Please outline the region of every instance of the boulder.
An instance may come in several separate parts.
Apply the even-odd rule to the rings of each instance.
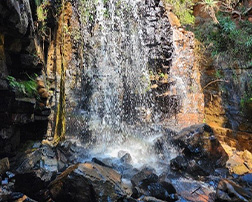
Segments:
[[[130,154],[128,153],[127,153],[121,157],[120,160],[121,162],[126,163],[131,163],[132,162],[132,158]]]
[[[252,191],[250,187],[250,189],[245,187],[243,187],[237,184],[233,181],[232,180],[222,179],[217,186],[216,195],[217,200],[227,201],[234,202],[249,202],[252,197]]]
[[[169,176],[169,180],[172,180],[173,184],[176,189],[177,193],[178,194],[180,199],[179,201],[185,201],[210,202],[214,202],[215,200],[215,188],[208,183],[201,181],[197,181],[187,177],[186,178],[180,177],[179,178],[175,177]]]
[[[40,200],[45,201],[44,194],[45,191],[52,179],[55,179],[55,176],[58,170],[58,163],[56,158],[56,154],[50,146],[46,145],[42,145],[36,142],[35,143],[31,142],[30,144],[26,145],[26,147],[14,158],[11,160],[14,162],[12,166],[15,173],[15,191],[23,193],[31,197],[36,200]]]
[[[81,201],[89,202],[98,201],[116,201],[125,197],[126,193],[122,186],[121,176],[117,172],[110,168],[102,166],[92,162],[83,163],[74,165],[70,167],[57,177],[54,181],[50,183],[49,188],[50,192],[54,201],[74,201],[76,202]]]
[[[39,200],[44,201],[44,189],[45,191],[47,187],[52,176],[48,173],[42,170],[38,169],[39,170],[36,170],[21,174],[16,174],[15,179],[15,191],[17,191],[25,194],[31,197],[36,200]]]
[[[172,141],[174,145],[178,146],[183,151],[181,156],[171,160],[171,168],[174,170],[180,170],[185,171],[193,175],[208,175],[212,173],[217,168],[225,166],[225,164],[228,158],[227,154],[215,136],[211,127],[205,124],[200,124],[198,125],[194,125],[186,128],[179,132],[178,136],[174,137]]]
[[[134,198],[138,198],[144,201],[162,201],[160,200],[167,201],[176,201],[177,199],[176,190],[173,186],[173,185],[165,181],[160,182],[158,177],[154,172],[152,169],[145,168],[138,173],[132,177],[131,181],[133,186],[133,192],[132,197]],[[142,197],[146,198],[146,197],[150,199],[146,200],[148,199],[143,200]]]
[[[133,186],[138,186],[146,182],[147,184],[151,183],[155,183],[158,182],[158,176],[155,174],[153,169],[145,168],[143,169],[132,177],[131,182]]]

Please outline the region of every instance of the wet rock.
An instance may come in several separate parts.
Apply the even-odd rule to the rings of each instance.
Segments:
[[[37,67],[35,68],[40,68],[42,67],[42,63],[39,58],[39,57],[29,54],[22,54],[20,55],[21,65],[25,68],[32,68]],[[38,64],[41,63],[41,65]]]
[[[139,172],[132,177],[131,182],[133,186],[138,186],[144,183],[150,184],[148,183],[154,183],[158,182],[158,176],[155,174],[153,169],[145,168]]]
[[[135,168],[131,165],[127,163],[123,163],[119,162],[117,163],[113,163],[113,165],[114,169],[118,171],[122,176],[123,178],[127,179],[131,179],[133,176],[139,172],[139,170]]]
[[[8,195],[8,199],[9,201],[18,202],[36,202],[36,201],[30,198],[22,193],[18,192],[14,192]]]
[[[145,182],[146,183],[142,184],[138,187],[134,187],[133,190],[132,197],[135,198],[140,198],[143,196],[149,196],[154,198],[158,200],[171,201],[175,201],[178,199],[175,188],[170,184],[168,185],[170,186],[166,186],[162,183],[149,183],[149,184]]]
[[[227,154],[219,142],[214,135],[213,131],[209,125],[203,124],[198,125],[194,125],[190,127],[183,129],[177,136],[173,138],[172,142],[183,150],[183,155],[172,160],[171,163],[171,168],[174,170],[179,169],[187,172],[193,175],[208,175],[213,172],[216,168],[224,166],[228,158]]]
[[[1,183],[3,185],[7,185],[9,181],[8,182],[8,178],[6,178],[2,180]]]
[[[42,168],[48,172],[57,172],[58,170],[58,161],[56,155],[56,154],[53,149],[53,148],[48,145],[43,145],[43,147],[41,149],[41,155],[42,153],[40,164],[40,168]]]
[[[186,169],[188,165],[188,163],[187,159],[183,156],[177,156],[177,157],[171,160],[170,162],[170,166],[172,170],[186,170]]]
[[[215,168],[214,175],[216,176],[220,176],[222,178],[227,178],[227,177],[229,173],[227,168],[217,168],[216,170]]]
[[[248,183],[246,184],[252,185],[252,173],[248,173],[250,174],[246,174],[243,176],[241,178],[242,181]]]
[[[132,158],[130,154],[128,153],[127,153],[121,157],[120,160],[121,162],[126,163],[131,163],[132,162]]]
[[[206,164],[201,165],[199,164],[194,160],[193,159],[189,160],[184,156],[178,156],[170,161],[170,168],[175,171],[185,172],[190,174],[196,177],[197,176],[205,176],[210,174],[212,170],[209,169],[209,167],[205,167]]]
[[[87,202],[96,201],[116,201],[126,196],[126,192],[122,187],[121,176],[117,172],[110,168],[104,167],[95,163],[82,163],[70,167],[59,176],[50,184],[49,188],[53,199],[57,201],[83,201]]]
[[[151,202],[166,202],[163,200],[161,200],[151,196],[142,196],[144,197],[140,197],[138,200],[138,201]]]
[[[0,160],[0,175],[4,174],[4,173],[10,169],[10,165],[9,160],[7,157]]]
[[[128,151],[120,150],[117,155],[119,159],[120,158],[123,157],[127,152]]]
[[[216,192],[216,196],[218,200],[228,201],[233,202],[237,201],[247,202],[252,198],[252,190],[241,186],[230,180],[224,179],[222,179],[219,183]]]
[[[153,173],[153,170],[146,168],[141,171],[132,177],[131,181],[134,187],[132,197],[137,198],[141,197],[142,196],[149,196],[158,201],[158,200],[171,201],[176,201],[177,199],[176,191],[174,187],[169,183],[164,181],[160,182],[158,181],[158,177],[157,175]]]
[[[215,200],[215,191],[214,187],[206,183],[201,181],[197,181],[189,178],[189,179],[181,177],[179,178],[175,177],[177,178],[171,178],[170,181],[171,179],[173,185],[176,189],[177,193],[179,196],[180,199],[182,196],[181,202],[184,201],[188,201],[207,202],[214,202]]]
[[[15,177],[15,174],[9,171],[7,171],[6,174],[9,179],[11,179]]]
[[[112,166],[110,166],[103,162],[103,161],[96,158],[93,158],[92,161],[93,162],[100,165],[105,167],[112,168]]]
[[[174,187],[171,184],[170,187],[172,186],[172,189],[165,189],[165,188],[162,184],[158,183],[152,183],[148,185],[148,193],[149,191],[148,195],[152,196],[158,199],[161,199],[167,201],[175,201],[177,200],[176,191]]]
[[[14,166],[16,167],[15,171],[20,174],[29,172],[30,171],[34,169],[39,166],[39,165],[41,158],[41,150],[34,150],[36,151],[31,151],[25,155],[20,156],[19,154],[17,157],[17,161]]]
[[[58,164],[55,153],[51,147],[47,145],[38,145],[31,142],[24,151],[19,154],[13,160],[12,158],[13,164],[13,168],[15,171],[15,190],[19,192],[23,193],[33,198],[33,199],[45,201],[44,198],[44,191],[47,187],[51,180],[54,179],[58,169],[57,166]]]

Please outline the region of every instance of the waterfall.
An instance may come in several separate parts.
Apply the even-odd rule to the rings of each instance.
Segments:
[[[164,16],[165,11],[161,1],[123,0],[86,0],[78,2],[78,10],[82,27],[82,35],[84,42],[84,72],[82,84],[82,100],[80,110],[86,121],[86,125],[91,134],[88,146],[92,147],[92,153],[105,155],[108,154],[116,157],[121,150],[128,152],[131,154],[136,163],[142,162],[143,164],[150,160],[157,161],[153,149],[154,140],[163,135],[164,131],[160,123],[161,112],[156,110],[158,108],[151,87],[150,72],[158,72],[162,68],[166,71],[171,63],[171,59],[173,47],[170,39],[172,33],[168,19]]]

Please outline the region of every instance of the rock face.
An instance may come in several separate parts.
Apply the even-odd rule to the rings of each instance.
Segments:
[[[224,166],[228,158],[227,154],[219,142],[216,138],[211,127],[205,124],[195,125],[184,129],[173,139],[173,143],[183,150],[182,155],[177,157],[171,161],[171,168],[175,170],[182,170],[187,172],[193,175],[208,175],[213,172],[215,168]]]
[[[1,69],[0,79],[0,156],[5,156],[16,151],[19,143],[28,139],[38,139],[44,135],[48,114],[44,114],[48,109],[46,106],[46,99],[41,99],[41,104],[37,110],[39,103],[35,98],[19,92],[21,90],[16,90],[10,87],[11,81],[8,82],[8,76],[12,76],[18,82],[31,80],[35,74],[41,75],[44,64],[44,50],[40,45],[40,37],[34,24],[37,19],[36,14],[36,7],[34,1],[24,0],[17,1],[15,0],[4,0],[0,2],[0,71]],[[36,81],[32,88],[34,88],[34,94],[36,90]]]
[[[116,201],[125,197],[126,193],[122,187],[121,176],[116,172],[110,168],[101,166],[97,164],[93,163],[84,163],[82,164],[77,164],[71,167],[70,167],[54,180],[49,186],[52,197],[55,201],[82,201],[91,202],[98,201],[102,202],[107,201]]]
[[[252,152],[252,147],[250,143],[252,140],[252,127],[251,129],[252,121],[252,116],[251,94],[252,90],[251,75],[251,66],[250,62],[240,58],[237,61],[227,54],[222,55],[218,57],[210,57],[210,53],[205,57],[209,58],[204,62],[203,68],[201,70],[201,84],[203,88],[205,108],[204,110],[206,123],[210,125],[214,130],[219,140],[226,143],[230,146],[238,148],[240,150],[244,150],[246,149]],[[199,4],[194,7],[194,12],[196,24],[199,24],[203,27],[207,27],[208,23],[212,20],[209,14],[204,8],[203,4]],[[244,8],[252,6],[247,1],[241,4]],[[243,18],[249,23],[249,19],[247,18],[250,14]],[[234,14],[232,18],[236,18]],[[236,23],[235,19],[233,19]]]

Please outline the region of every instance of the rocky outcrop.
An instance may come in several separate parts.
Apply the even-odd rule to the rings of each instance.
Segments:
[[[201,56],[204,52],[203,62],[201,70],[201,84],[203,88],[205,108],[204,108],[205,120],[214,130],[220,141],[226,143],[230,146],[242,150],[249,149],[247,150],[252,151],[251,143],[249,144],[252,140],[252,134],[251,99],[252,86],[251,81],[251,63],[250,58],[246,59],[242,57],[243,53],[239,52],[240,56],[236,59],[231,56],[231,52],[225,53],[218,52],[218,57],[212,57],[211,52],[202,51]],[[194,6],[194,13],[196,25],[201,29],[208,26],[213,20],[213,16],[209,16],[209,11],[206,10],[203,4],[198,4]],[[238,18],[242,18],[244,22],[250,23],[249,21],[251,13],[250,9],[248,9],[246,14],[242,17],[234,12],[229,15],[236,25],[240,24]],[[240,6],[246,9],[252,6],[251,5],[250,1],[243,1]],[[236,48],[231,45],[231,50]],[[237,30],[240,31],[239,25]],[[217,5],[221,7],[223,5]]]
[[[224,167],[228,158],[227,154],[215,136],[212,129],[207,124],[203,124],[201,125],[196,125],[183,129],[177,136],[173,138],[173,143],[179,147],[183,150],[182,155],[177,157],[171,161],[171,168],[174,170],[180,171],[179,170],[187,172],[194,176],[201,175],[210,175],[216,168],[220,167]]]
[[[173,127],[176,127],[178,130],[184,127],[190,126],[190,125],[202,123],[204,118],[204,96],[202,92],[200,81],[201,81],[200,68],[199,60],[197,58],[197,53],[198,43],[193,33],[182,28],[177,17],[171,12],[171,8],[166,6],[165,15],[171,24],[170,32],[171,32],[170,46],[173,47],[169,65],[161,64],[157,69],[158,74],[151,75],[152,91],[156,97],[156,101],[159,106],[160,110],[164,113],[165,121]]]
[[[4,0],[0,2],[0,45],[0,68],[1,72],[0,79],[0,141],[1,148],[0,151],[0,155],[9,155],[14,152],[15,152],[20,142],[30,139],[42,138],[45,132],[46,124],[50,110],[46,101],[49,98],[46,87],[43,93],[39,92],[36,92],[36,75],[42,75],[42,69],[45,65],[44,58],[44,50],[42,47],[43,43],[40,44],[41,36],[38,35],[38,31],[35,25],[37,20],[37,16],[35,3],[33,1],[25,0],[16,1],[14,0],[8,1]]]

